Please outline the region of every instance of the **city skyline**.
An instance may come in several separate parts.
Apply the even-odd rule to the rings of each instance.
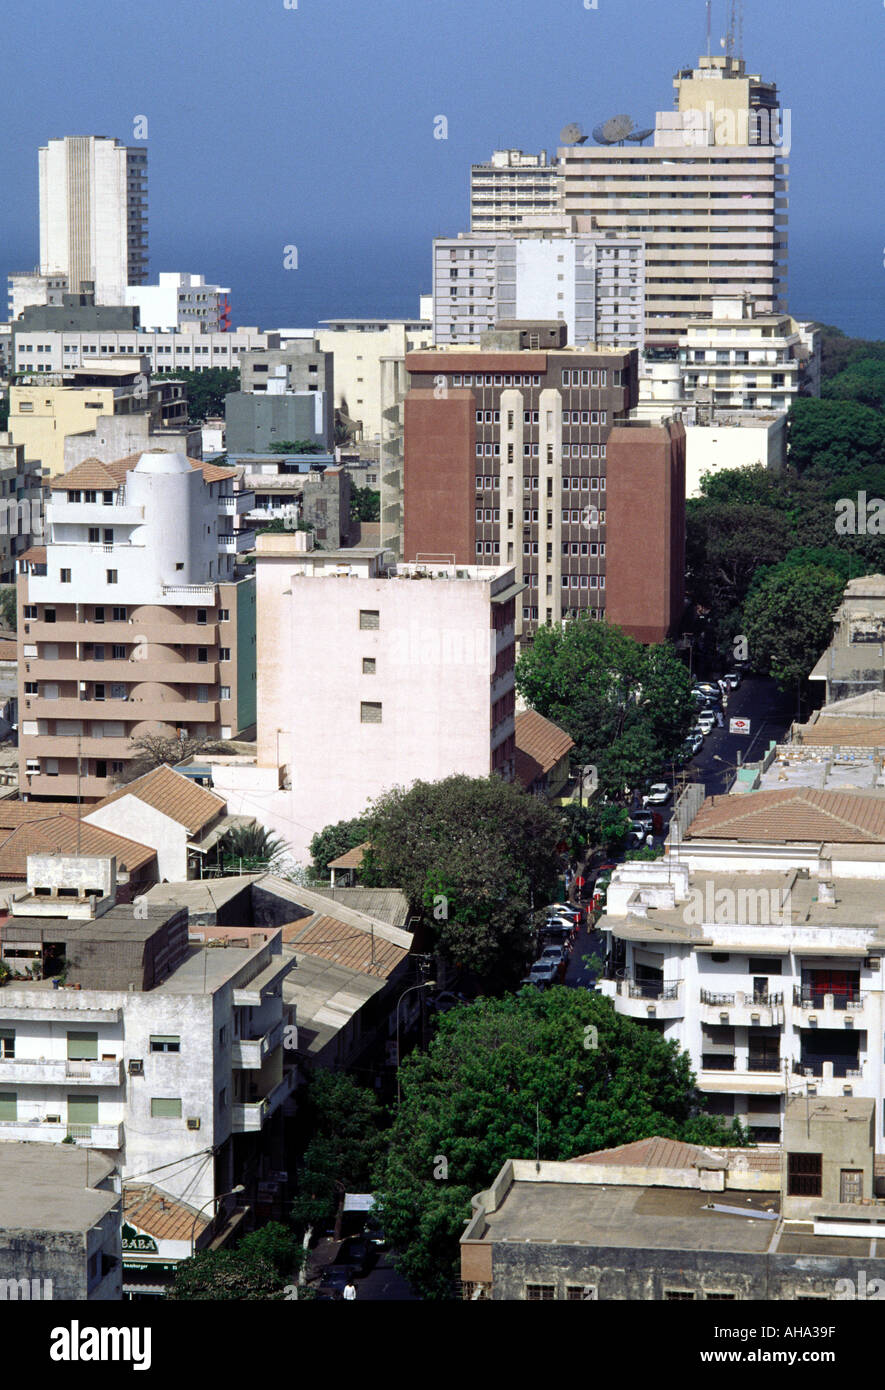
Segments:
[[[431,239],[468,229],[470,165],[503,146],[555,152],[561,126],[577,120],[588,133],[597,122],[624,110],[642,125],[671,103],[673,75],[705,51],[705,5],[694,0],[675,16],[648,1],[598,0],[598,9],[563,3],[538,27],[527,5],[489,2],[464,32],[458,5],[435,5],[418,29],[401,1],[366,15],[342,5],[288,9],[278,0],[242,15],[224,7],[213,9],[213,44],[219,68],[237,55],[223,94],[197,100],[190,67],[193,45],[182,41],[178,53],[140,56],[136,82],[120,59],[121,31],[100,23],[111,7],[96,0],[93,70],[106,73],[99,92],[92,86],[10,111],[0,171],[6,193],[2,218],[3,275],[37,264],[37,148],[60,135],[98,133],[132,144],[146,123],[150,170],[150,279],[165,270],[193,270],[232,287],[233,322],[267,327],[307,324],[339,314],[415,315],[418,294],[431,288]],[[841,13],[817,0],[803,7],[803,25],[747,0],[743,50],[749,69],[778,84],[783,106],[791,112],[790,197],[790,310],[873,336],[882,302],[882,193],[868,181],[879,32],[885,13]],[[50,66],[74,40],[74,16],[53,0],[39,62]],[[292,64],[301,71],[313,58],[331,82],[327,111],[315,80],[307,91],[292,82]],[[27,90],[35,51],[15,42],[21,18],[11,16],[9,52],[19,50],[17,79]],[[464,45],[483,56],[483,85],[464,86]],[[400,53],[396,84],[386,63],[365,64],[368,51]],[[715,3],[712,52],[725,25],[724,3]],[[199,15],[177,24],[181,39],[197,38]],[[298,270],[284,268],[286,246],[298,248]],[[853,207],[851,232],[840,231],[840,211]],[[825,66],[824,55],[842,49],[845,63]],[[559,66],[555,84],[543,78],[555,61]],[[632,50],[638,20],[644,41]]]

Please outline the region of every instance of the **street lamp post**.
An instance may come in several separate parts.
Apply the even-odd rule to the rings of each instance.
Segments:
[[[217,1203],[229,1196],[238,1194],[246,1190],[243,1184],[239,1184],[229,1191],[218,1195],[208,1200],[195,1214],[190,1237],[191,1253],[192,1258],[195,1253],[195,1241],[196,1223],[206,1206],[210,1205],[210,1203]]]
[[[399,1107],[401,1099],[400,1066],[400,1005],[407,994],[413,991],[427,987],[433,987],[437,984],[435,980],[426,980],[407,988],[400,996],[397,1003],[396,1022],[397,1066],[397,1107]]]

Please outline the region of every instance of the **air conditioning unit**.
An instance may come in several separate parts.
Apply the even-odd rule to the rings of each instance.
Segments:
[[[201,1125],[201,1121],[199,1117],[189,1117],[186,1122],[188,1131],[196,1131],[200,1129]]]
[[[130,1059],[128,1063],[128,1074],[134,1076],[144,1076],[144,1066],[143,1059]]]
[[[61,1115],[53,1114],[48,1114],[44,1116],[44,1122],[48,1123],[59,1124],[61,1123]]]

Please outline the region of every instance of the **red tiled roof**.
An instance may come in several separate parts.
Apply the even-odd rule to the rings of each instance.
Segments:
[[[76,490],[80,489],[95,490],[116,490],[119,485],[118,480],[110,470],[109,466],[94,458],[88,458],[69,471],[53,479],[50,484],[51,490]]]
[[[527,710],[515,715],[515,738],[516,742],[515,767],[517,777],[524,787],[529,787],[540,777],[550,772],[575,745],[573,739],[563,730],[533,710]]]
[[[190,1241],[193,1233],[199,1236],[211,1222],[210,1212],[203,1213],[179,1199],[174,1198],[149,1184],[124,1184],[123,1195],[123,1219],[155,1239],[178,1240]]]
[[[59,814],[51,818],[21,823],[0,842],[0,877],[25,878],[27,873],[27,858],[29,854],[46,854],[56,852],[69,855],[78,853],[98,857],[116,856],[118,869],[125,868],[130,875],[142,869],[156,859],[155,849],[82,821],[79,825],[75,815]]]
[[[798,726],[795,732],[795,743],[805,746],[828,746],[838,745],[860,747],[874,747],[885,746],[885,723],[881,719],[841,716],[819,717],[814,723]]]
[[[326,868],[351,868],[358,869],[362,864],[366,852],[370,847],[368,840],[349,850],[327,864]]]
[[[192,835],[201,831],[212,823],[226,808],[225,799],[179,773],[167,764],[163,764],[120,788],[90,808],[90,812],[104,807],[128,795],[132,795],[179,823]]]
[[[0,798],[0,829],[14,829],[23,823],[50,819],[60,814],[75,815],[75,808],[71,802],[53,801],[22,801],[12,797],[8,798]]]
[[[710,1151],[695,1145],[656,1136],[573,1158],[570,1162],[585,1164],[614,1164],[640,1167],[691,1168],[700,1160],[710,1161]]]
[[[738,796],[724,795],[707,799],[684,835],[687,840],[704,838],[773,842],[792,841],[854,843],[885,843],[885,799],[853,792],[802,788],[762,790]]]

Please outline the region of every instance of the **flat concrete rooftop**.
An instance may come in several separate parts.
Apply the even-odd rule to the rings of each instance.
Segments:
[[[114,1171],[115,1165],[99,1152],[83,1148],[33,1142],[0,1142],[0,1227],[7,1233],[14,1231],[86,1232],[120,1200],[118,1194],[96,1189],[93,1184],[103,1181]]]

